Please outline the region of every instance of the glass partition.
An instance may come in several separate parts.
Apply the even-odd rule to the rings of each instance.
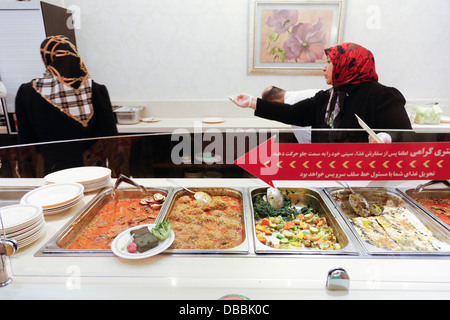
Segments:
[[[113,177],[117,177],[121,174],[134,177],[147,178],[244,178],[250,177],[247,172],[235,164],[236,160],[274,136],[277,143],[285,144],[298,143],[301,136],[307,136],[312,133],[324,136],[346,136],[366,134],[364,130],[335,130],[297,128],[293,129],[228,129],[224,130],[211,128],[207,129],[196,131],[184,129],[178,129],[171,133],[157,133],[119,136],[68,141],[59,141],[26,145],[9,145],[0,147],[0,178],[42,178],[49,173],[67,168],[83,166],[101,166],[111,168]],[[418,131],[386,130],[392,135],[401,136],[403,142],[450,142],[450,133],[446,130],[429,130],[425,128]]]

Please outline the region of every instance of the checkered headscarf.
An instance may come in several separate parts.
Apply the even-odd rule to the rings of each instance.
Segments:
[[[92,96],[92,81],[86,68],[74,45],[65,36],[51,36],[44,40],[41,46],[41,56],[46,67],[46,71],[43,77],[33,80],[33,86],[38,93],[51,104],[71,118],[81,123],[85,128],[93,115]]]

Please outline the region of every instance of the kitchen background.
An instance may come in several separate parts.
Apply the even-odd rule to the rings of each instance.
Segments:
[[[114,102],[141,102],[145,105],[172,102],[169,106],[184,106],[190,102],[216,102],[230,109],[225,111],[235,115],[240,111],[230,104],[225,104],[229,95],[245,92],[259,96],[262,90],[269,85],[276,85],[291,90],[300,90],[310,88],[327,88],[323,76],[299,76],[247,75],[249,15],[249,0],[135,0],[131,1],[115,0],[53,0],[48,2],[75,10],[75,15],[80,17],[76,31],[78,47],[93,78],[98,82],[106,85]],[[447,60],[450,47],[448,39],[450,0],[347,0],[346,7],[343,41],[355,42],[370,49],[374,53],[380,81],[385,85],[397,87],[408,100],[450,101],[450,65]]]

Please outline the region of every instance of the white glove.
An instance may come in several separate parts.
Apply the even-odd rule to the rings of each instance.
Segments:
[[[392,138],[388,133],[381,132],[376,135],[384,142],[382,143],[392,143]],[[376,142],[370,135],[369,137],[369,142],[372,143],[376,143]]]
[[[229,99],[238,106],[242,108],[253,108],[253,110],[256,106],[256,98],[248,94],[241,94],[237,96],[230,96]]]

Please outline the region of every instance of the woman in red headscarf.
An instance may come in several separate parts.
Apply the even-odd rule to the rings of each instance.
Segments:
[[[83,61],[72,43],[65,36],[50,36],[43,41],[40,49],[42,59],[46,69],[43,76],[21,85],[17,93],[15,105],[17,118],[19,143],[24,144],[102,137],[117,135],[117,129],[109,95],[105,86],[97,83],[92,80]],[[40,151],[44,156],[46,173],[70,167],[83,166],[82,154],[93,142],[72,143],[49,144],[40,146]]]
[[[240,107],[249,107],[254,109],[256,116],[278,121],[288,124],[302,126],[312,126],[312,128],[329,129],[312,132],[312,142],[343,142],[369,142],[369,136],[361,128],[355,115],[359,116],[368,126],[382,132],[377,134],[386,142],[411,140],[411,124],[404,107],[405,99],[397,89],[382,85],[378,81],[373,54],[368,50],[354,43],[344,43],[325,49],[327,63],[323,70],[327,84],[332,85],[331,89],[318,92],[315,96],[292,105],[270,102],[244,94],[229,99]],[[338,130],[340,129],[359,129],[357,130]],[[388,131],[393,128],[397,131]]]

